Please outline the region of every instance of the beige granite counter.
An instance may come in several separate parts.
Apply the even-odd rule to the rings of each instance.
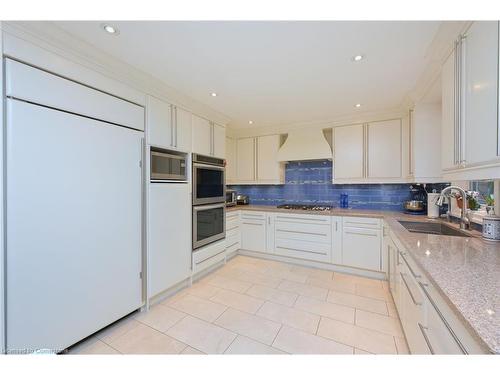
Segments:
[[[482,239],[479,232],[473,232],[473,237],[460,237],[414,233],[408,231],[397,220],[420,221],[437,221],[421,216],[411,216],[395,212],[352,209],[334,209],[328,212],[306,211],[281,209],[271,206],[248,205],[244,206],[229,207],[227,211],[241,210],[292,213],[339,216],[376,217],[383,218],[393,233],[424,272],[426,276],[461,319],[472,335],[478,338],[479,342],[490,352],[500,354],[500,243],[490,242]]]

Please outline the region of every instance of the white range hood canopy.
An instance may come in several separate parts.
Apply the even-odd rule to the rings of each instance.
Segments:
[[[325,159],[332,159],[332,150],[321,129],[302,129],[290,132],[285,142],[278,151],[278,161],[282,162],[293,161],[318,160]]]

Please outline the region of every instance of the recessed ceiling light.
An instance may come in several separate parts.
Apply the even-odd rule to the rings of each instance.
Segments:
[[[217,95],[217,93],[216,92],[212,92],[211,95],[212,97],[216,97]]]
[[[362,104],[359,103],[355,104],[356,109],[357,108],[360,108],[362,106],[360,105]]]
[[[104,29],[103,30],[110,34],[117,35],[119,34],[119,30],[115,27],[109,24],[103,24],[100,26]]]
[[[356,55],[355,56],[354,55],[352,59],[354,62],[358,62],[362,60],[363,60],[364,56],[362,55]]]
[[[254,123],[252,122],[254,121],[250,120],[247,122],[251,125]]]

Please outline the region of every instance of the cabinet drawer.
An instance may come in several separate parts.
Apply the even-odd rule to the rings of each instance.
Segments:
[[[217,263],[225,258],[225,254],[226,244],[225,240],[217,242],[213,244],[208,245],[197,250],[192,254],[193,269],[193,273],[196,273],[213,265]]]
[[[241,229],[241,248],[247,250],[262,252],[266,252],[267,245],[266,228],[266,221],[261,219],[248,219],[242,218]]]
[[[277,214],[275,218],[276,222],[302,223],[322,224],[329,225],[331,222],[331,216],[326,216],[311,214]]]
[[[276,239],[284,239],[305,241],[330,244],[331,242],[331,227],[329,224],[325,225],[321,225],[302,222],[289,222],[275,221],[275,233]]]
[[[226,254],[231,254],[235,252],[240,249],[240,243],[239,241],[234,243],[233,244],[226,247]]]
[[[257,212],[251,211],[253,212],[242,212],[241,215],[241,220],[255,219],[260,220],[266,220],[266,213],[261,212]]]
[[[346,227],[366,228],[375,229],[381,229],[381,220],[377,218],[352,217],[344,217],[343,220],[343,226]]]
[[[226,238],[229,237],[236,235],[240,236],[240,231],[241,231],[239,226],[235,226],[237,227],[229,228],[226,227]]]
[[[275,238],[275,254],[291,257],[326,262],[330,262],[331,256],[331,244],[302,241],[279,238]]]
[[[239,211],[231,211],[227,212],[226,210],[226,220],[234,219],[238,219],[240,215]]]
[[[240,226],[240,221],[238,217],[234,218],[226,219],[226,232],[236,228],[239,228]]]

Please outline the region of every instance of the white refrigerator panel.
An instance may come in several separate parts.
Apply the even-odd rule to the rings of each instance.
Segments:
[[[7,349],[25,351],[43,348],[62,350],[138,308],[142,305],[141,258],[141,141],[144,133],[8,98],[7,106]]]

